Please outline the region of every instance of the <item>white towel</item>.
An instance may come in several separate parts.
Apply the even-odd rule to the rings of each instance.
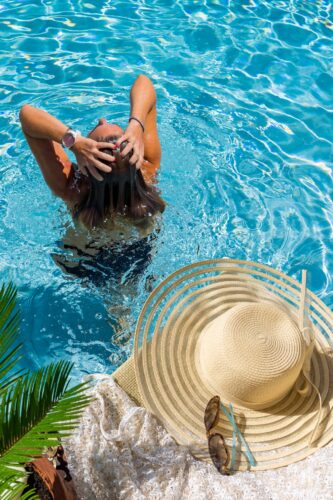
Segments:
[[[238,499],[283,500],[287,499],[320,500],[333,499],[333,443],[319,450],[307,459],[284,468],[261,472],[241,472],[229,477],[221,476],[211,464],[195,460],[186,448],[177,445],[173,439],[151,414],[143,408],[136,406],[123,390],[117,385],[111,377],[106,376],[92,390],[95,399],[85,411],[75,432],[65,445],[78,494],[84,500],[124,499],[128,500],[161,499],[173,500],[188,499],[194,500],[207,499],[221,499],[234,500]]]

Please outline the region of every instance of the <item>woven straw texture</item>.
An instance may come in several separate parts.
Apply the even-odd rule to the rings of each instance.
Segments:
[[[134,358],[132,355],[128,360],[124,363],[112,374],[112,378],[117,382],[119,386],[123,388],[127,394],[131,397],[134,402],[140,406],[144,406],[143,401],[139,391],[135,375]]]
[[[267,266],[250,262],[224,259],[201,262],[188,266],[172,274],[155,289],[146,302],[137,323],[134,350],[136,378],[144,405],[160,419],[179,444],[188,445],[194,455],[202,459],[209,459],[203,422],[205,406],[214,393],[197,369],[196,350],[200,336],[206,326],[234,306],[257,304],[273,304],[296,322],[299,315],[301,288],[298,282]],[[319,427],[313,446],[307,445],[318,415],[318,398],[314,390],[304,397],[299,394],[295,387],[278,402],[261,411],[234,406],[237,423],[243,433],[257,461],[256,470],[265,470],[284,466],[302,459],[330,441],[333,436],[333,419],[331,413],[333,381],[333,370],[331,354],[333,317],[328,308],[312,292],[307,291],[305,304],[307,317],[311,322],[316,341],[311,361],[311,379],[320,391],[323,408]],[[232,428],[222,411],[218,428],[231,446]],[[236,461],[237,470],[247,470],[249,466],[242,450],[238,447]]]
[[[294,385],[301,371],[304,361],[306,349],[306,345],[302,334],[296,323],[291,320],[286,313],[273,304],[241,304],[231,308],[226,312],[209,323],[200,335],[196,349],[196,367],[200,377],[211,390],[222,398],[240,406],[257,409],[264,408],[280,400]]]

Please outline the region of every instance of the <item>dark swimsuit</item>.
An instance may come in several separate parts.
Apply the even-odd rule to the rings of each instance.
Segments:
[[[91,241],[82,248],[67,243],[63,241],[58,242],[60,252],[51,255],[56,264],[66,273],[82,280],[90,283],[99,288],[109,287],[121,282],[128,281],[137,281],[144,272],[151,261],[156,239],[159,229],[155,225],[155,230],[146,237],[108,243],[107,247],[99,246],[97,242]],[[79,170],[77,165],[73,163],[73,175],[71,187],[79,191],[85,179],[83,175]],[[74,220],[76,213],[76,207],[73,207],[72,213]]]
[[[63,251],[60,253],[54,253],[52,256],[57,265],[68,274],[90,283],[99,288],[109,287],[115,285],[120,282],[128,281],[135,282],[143,275],[152,258],[153,250],[157,234],[153,233],[148,236],[136,241],[128,242],[115,242],[111,247],[98,249],[92,245],[87,245],[83,250],[59,241],[59,246]]]

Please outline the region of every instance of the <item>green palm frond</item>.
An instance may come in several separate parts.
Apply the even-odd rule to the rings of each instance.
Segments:
[[[18,353],[22,345],[13,346],[16,341],[19,329],[19,314],[16,308],[16,303],[17,293],[15,287],[11,284],[7,285],[2,285],[0,289],[0,398],[3,391],[16,380],[23,371],[18,370],[14,370],[15,366],[21,357]]]
[[[68,389],[70,372],[73,364],[67,361],[61,361],[49,365],[31,374],[23,374],[15,368],[20,356],[18,352],[21,346],[14,346],[16,341],[19,327],[19,317],[16,308],[16,289],[11,285],[1,287],[0,292],[0,499],[9,500],[18,498],[25,488],[24,479],[26,475],[24,465],[36,457],[41,455],[46,447],[57,445],[61,438],[68,436],[75,427],[80,416],[91,399],[85,393],[88,384],[84,383]],[[23,499],[37,498],[34,492],[23,493]]]
[[[73,364],[66,361],[60,361],[39,370],[31,375],[25,375],[5,392],[0,402],[0,477],[10,477],[2,488],[0,481],[0,497],[7,487],[9,481],[13,482],[13,473],[16,481],[25,475],[23,468],[24,464],[36,456],[40,456],[43,449],[48,446],[53,446],[59,443],[60,438],[69,435],[75,426],[83,410],[90,400],[85,393],[88,384],[83,383],[67,390],[69,374]]]
[[[37,495],[35,491],[31,490],[25,493],[22,493],[25,487],[25,484],[21,482],[17,482],[17,476],[9,471],[8,470],[3,474],[1,474],[0,479],[0,488],[1,500],[17,500],[18,498],[21,500],[29,499],[30,500],[34,499],[39,500],[39,496]]]

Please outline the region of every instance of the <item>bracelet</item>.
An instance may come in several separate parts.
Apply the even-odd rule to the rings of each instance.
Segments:
[[[143,132],[145,131],[144,125],[143,124],[141,120],[133,116],[131,116],[128,121],[129,123],[132,120],[134,120],[139,123],[141,127]]]

